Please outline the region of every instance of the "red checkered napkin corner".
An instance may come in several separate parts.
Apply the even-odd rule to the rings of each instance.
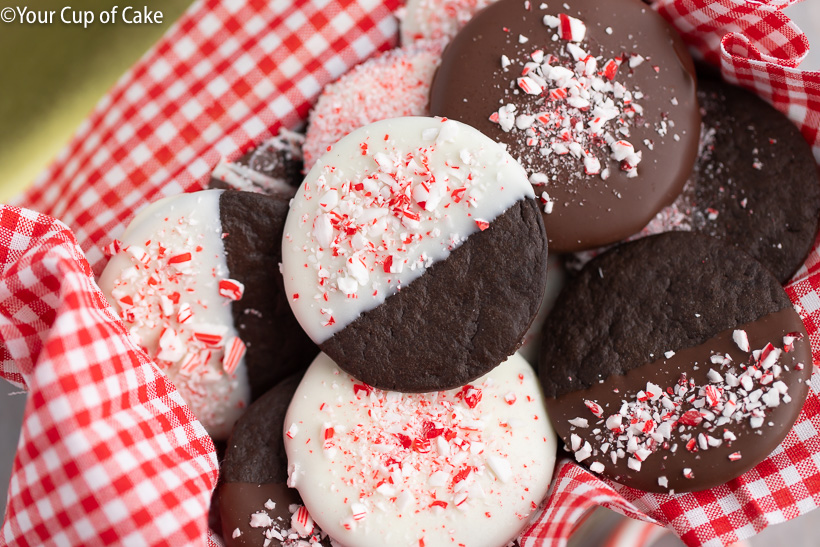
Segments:
[[[701,492],[676,495],[649,494],[600,479],[566,458],[559,463],[544,514],[522,537],[522,547],[565,544],[573,527],[590,508],[602,505],[632,517],[670,527],[689,545],[727,545],[757,533],[767,526],[793,518],[820,506],[820,370],[815,366],[807,401],[794,427],[778,449],[766,460],[744,475],[722,486]],[[796,68],[808,52],[808,42],[804,34],[779,10],[793,2],[783,0],[764,3],[723,0],[662,0],[655,5],[660,13],[677,28],[689,45],[706,60],[720,66],[724,79],[754,91],[792,119],[812,146],[816,158],[820,161],[820,73],[801,71]],[[814,363],[820,363],[820,242],[819,238],[806,263],[787,287],[787,292],[800,312],[810,336]]]
[[[6,519],[0,535],[0,543],[15,545],[80,545],[117,543],[167,545],[207,544],[207,515],[211,491],[216,483],[218,467],[212,442],[165,375],[133,344],[94,282],[90,267],[70,230],[63,223],[31,211],[8,206],[0,208],[0,258],[3,262],[0,283],[0,375],[28,387],[30,392],[10,487]]]

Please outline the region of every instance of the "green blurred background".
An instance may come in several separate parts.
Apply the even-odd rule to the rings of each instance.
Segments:
[[[57,10],[52,24],[20,24],[16,19],[11,23],[0,23],[0,156],[0,202],[4,202],[25,188],[59,151],[99,99],[135,61],[139,59],[170,27],[193,0],[141,0],[131,3],[114,0],[0,0],[0,9],[26,6],[33,11]],[[162,24],[125,24],[119,16],[116,24],[103,24],[98,21],[87,27],[59,22],[59,11],[69,5],[76,11],[90,10],[96,14],[119,5],[119,13],[126,6],[163,11]]]

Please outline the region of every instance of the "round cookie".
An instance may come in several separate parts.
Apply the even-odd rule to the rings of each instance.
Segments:
[[[298,492],[287,486],[287,460],[282,432],[287,409],[300,381],[300,375],[294,375],[281,382],[251,405],[232,431],[224,458],[220,466],[219,505],[224,539],[227,547],[256,545],[262,547],[267,539],[277,539],[273,532],[285,538],[295,533],[297,538],[270,544],[288,547],[297,547],[300,539],[317,545],[322,535],[318,529],[309,525],[306,510],[291,507],[303,505]],[[330,546],[329,538],[325,538],[320,545]],[[299,529],[299,517],[303,521]]]
[[[695,94],[694,66],[681,39],[661,17],[637,0],[621,0],[603,3],[596,0],[539,3],[516,0],[501,0],[476,15],[447,46],[431,87],[430,113],[467,123],[504,145],[525,167],[543,208],[545,224],[553,252],[568,252],[597,247],[623,239],[641,229],[659,210],[675,201],[690,173],[698,150],[700,119]]]
[[[569,282],[546,321],[539,373],[553,424],[578,462],[623,484],[648,491],[693,491],[717,486],[749,470],[776,449],[795,421],[806,397],[812,364],[809,340],[801,320],[779,283],[761,264],[734,247],[699,233],[671,232],[623,244],[590,261],[575,279]]]
[[[543,225],[524,171],[500,146],[472,128],[452,120],[412,117],[375,122],[346,136],[312,168],[292,202],[283,242],[283,270],[286,291],[294,313],[309,336],[347,372],[374,387],[409,392],[433,391],[458,387],[488,372],[514,352],[536,314],[544,289],[547,251]]]
[[[461,28],[480,10],[491,4],[495,0],[408,0],[400,17],[401,40],[403,44],[409,44],[419,40],[427,40],[452,39]]]
[[[249,403],[287,375],[306,367],[317,351],[297,323],[287,303],[278,266],[281,259],[281,236],[288,207],[287,199],[250,193],[209,190],[174,196],[152,203],[137,215],[111,249],[113,255],[99,279],[99,285],[127,329],[158,366],[170,377],[198,419],[215,439],[227,438],[230,428]]]
[[[722,239],[747,252],[770,270],[781,283],[785,283],[803,263],[815,240],[820,216],[820,183],[812,151],[796,126],[786,117],[754,94],[718,80],[700,80],[698,94],[705,131],[705,145],[692,174],[693,190],[690,200],[692,211],[690,222],[693,229]]]
[[[428,116],[428,96],[433,74],[440,61],[441,46],[435,42],[421,42],[388,51],[355,67],[333,83],[326,86],[310,114],[304,147],[305,168],[310,169],[322,154],[326,152],[340,139],[354,130],[376,121],[405,116]]]
[[[208,188],[217,189],[230,189],[274,195],[291,198],[302,179],[303,161],[302,148],[304,141],[304,135],[282,128],[278,135],[267,140],[241,157],[235,162],[220,162],[213,170]]]
[[[474,383],[446,392],[407,394],[375,390],[338,369],[329,357],[322,353],[309,368],[292,401],[285,422],[290,484],[298,490],[315,521],[340,544],[361,547],[380,546],[459,545],[505,546],[523,530],[547,492],[555,460],[555,437],[548,422],[536,376],[526,361],[517,354]]]

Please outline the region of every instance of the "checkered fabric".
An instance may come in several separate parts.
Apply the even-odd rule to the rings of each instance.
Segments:
[[[208,528],[208,504],[218,474],[213,445],[162,372],[131,342],[92,280],[105,264],[103,249],[119,233],[142,205],[163,196],[201,189],[221,155],[233,159],[281,127],[301,124],[321,87],[370,55],[395,44],[397,0],[213,0],[196,3],[152,50],[104,97],[56,161],[16,203],[63,221],[12,206],[0,207],[0,375],[30,390],[0,543],[17,545],[64,544],[219,544]],[[716,545],[747,537],[767,526],[807,512],[820,504],[820,375],[815,368],[809,399],[794,429],[774,455],[741,478],[706,492],[673,496],[648,494],[603,481],[567,460],[559,463],[544,513],[520,540],[524,547],[562,545],[589,508],[601,504],[636,518],[669,526],[690,545]],[[809,48],[803,33],[779,11],[789,0],[758,3],[724,0],[663,0],[656,6],[703,58],[720,65],[725,79],[751,88],[789,115],[800,127],[820,160],[820,74],[801,72],[796,67]],[[820,357],[820,248],[816,248],[787,290],[805,319],[817,361]]]

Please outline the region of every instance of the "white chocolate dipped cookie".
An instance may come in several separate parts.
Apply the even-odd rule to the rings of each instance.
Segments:
[[[284,301],[284,295],[270,279],[272,271],[277,276],[281,250],[280,240],[288,202],[281,198],[234,191],[210,190],[168,197],[151,204],[134,218],[123,234],[111,245],[112,258],[99,279],[99,286],[133,338],[174,383],[198,419],[214,439],[226,439],[234,423],[250,402],[284,377],[308,364],[316,349],[302,332]]]
[[[311,170],[293,200],[285,228],[282,263],[286,294],[296,317],[309,336],[346,371],[375,387],[411,392],[432,391],[460,386],[482,375],[513,354],[536,313],[544,290],[546,267],[546,239],[531,187],[522,168],[501,146],[465,124],[443,119],[411,117],[380,121],[357,130],[338,142]]]
[[[288,457],[290,485],[298,490],[313,520],[340,544],[360,547],[460,545],[502,547],[522,532],[547,492],[555,460],[556,440],[548,420],[537,380],[530,366],[517,354],[473,383],[451,391],[422,394],[404,394],[373,389],[340,370],[326,354],[321,354],[307,371],[292,401],[285,420],[285,445]]]

